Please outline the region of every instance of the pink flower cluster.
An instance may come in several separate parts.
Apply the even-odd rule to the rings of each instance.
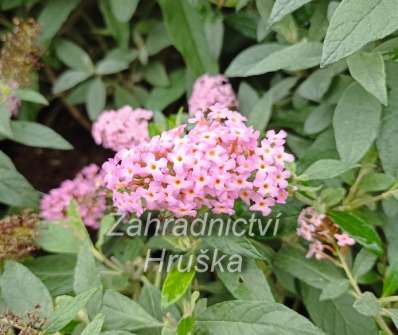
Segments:
[[[318,213],[313,207],[306,207],[300,214],[298,220],[299,226],[297,230],[297,234],[306,240],[310,242],[309,249],[307,256],[308,258],[313,257],[320,259],[328,258],[327,251],[334,252],[333,246],[337,241],[337,245],[341,247],[351,246],[355,244],[355,240],[350,237],[346,232],[340,232],[339,227],[330,221],[325,214]]]
[[[148,126],[148,121],[152,118],[153,114],[151,111],[139,108],[134,110],[130,106],[126,106],[116,111],[110,111],[102,113],[98,119],[94,124],[92,130],[92,134],[94,139],[97,144],[109,149],[116,151],[123,149],[130,148],[140,143],[149,139]]]
[[[105,211],[106,207],[106,195],[101,189],[103,185],[102,175],[98,165],[92,164],[82,169],[73,180],[66,180],[57,188],[52,190],[41,199],[41,216],[47,220],[61,220],[66,218],[66,212],[69,205],[72,200],[76,201],[79,207],[79,211],[85,224],[93,228],[98,228],[99,222]]]
[[[205,74],[196,80],[195,85],[194,83],[192,94],[189,100],[189,110],[191,115],[194,115],[199,112],[205,112],[208,108],[217,104],[220,106],[234,109],[238,107],[238,101],[232,87],[227,78],[223,75],[212,76]]]
[[[234,201],[241,198],[252,210],[261,212],[264,216],[270,214],[272,206],[278,203],[284,203],[288,195],[287,190],[289,173],[285,168],[285,163],[293,161],[293,156],[284,151],[286,132],[268,131],[265,139],[258,145],[259,133],[245,124],[245,118],[240,114],[218,105],[209,108],[207,115],[197,115],[190,122],[194,124],[188,133],[183,125],[154,137],[150,141],[140,144],[133,149],[128,149],[118,152],[115,157],[103,165],[105,184],[113,193],[114,204],[122,213],[133,213],[139,216],[146,210],[163,210],[168,211],[179,217],[184,216],[195,216],[199,208],[206,207],[216,213],[234,214]]]

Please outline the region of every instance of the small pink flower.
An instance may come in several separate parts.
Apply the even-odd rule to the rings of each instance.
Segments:
[[[336,234],[334,235],[336,239],[338,244],[340,247],[351,246],[355,244],[355,240],[352,238],[346,233],[341,233],[343,234]]]
[[[125,106],[117,111],[109,111],[102,113],[98,119],[94,124],[92,128],[92,135],[96,143],[103,146],[103,147],[117,151],[134,147],[136,145],[149,139],[148,126],[148,121],[152,118],[153,112],[143,109],[133,109],[129,106]]]
[[[66,180],[57,188],[52,190],[41,199],[41,216],[47,220],[61,220],[65,219],[68,206],[72,200],[76,201],[81,216],[85,224],[93,228],[98,228],[100,220],[105,212],[106,204],[106,196],[102,190],[103,184],[103,176],[97,165],[91,164],[80,171],[73,180]]]
[[[217,105],[225,110],[219,109],[213,112],[212,118],[217,119],[221,119],[225,117],[231,108],[236,108],[239,104],[232,87],[225,76],[221,75],[211,76],[206,74],[197,79],[193,87],[192,94],[189,100],[189,110],[191,115],[195,115],[199,112],[200,118],[211,106]],[[235,117],[234,121],[244,117],[240,115]]]

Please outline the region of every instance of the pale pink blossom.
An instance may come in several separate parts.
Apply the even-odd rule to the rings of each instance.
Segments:
[[[212,118],[223,118],[225,114],[228,114],[229,109],[236,109],[238,106],[238,101],[232,87],[227,78],[223,75],[217,75],[213,76],[206,74],[196,80],[194,84],[191,96],[189,100],[189,111],[191,115],[201,114],[207,111],[210,106],[218,105],[219,109],[213,113]],[[230,120],[233,122],[237,122],[244,117],[240,115],[234,115],[236,116]],[[219,108],[224,107],[224,110]]]
[[[196,115],[188,132],[184,125],[163,133],[137,145],[133,148],[119,151],[114,157],[103,165],[105,185],[112,191],[114,204],[120,212],[134,213],[139,216],[146,210],[162,210],[170,212],[177,216],[194,216],[200,208],[207,207],[215,213],[233,214],[235,201],[241,198],[252,210],[260,212],[264,215],[269,215],[275,203],[285,203],[287,196],[287,179],[290,174],[286,172],[284,159],[274,157],[273,153],[284,153],[284,142],[285,134],[279,135],[279,132],[270,133],[269,141],[274,141],[272,150],[264,157],[264,153],[257,155],[259,132],[245,124],[245,119],[237,112],[213,105],[202,116]]]
[[[153,116],[152,112],[141,108],[133,109],[128,106],[126,106],[116,111],[109,111],[103,112],[94,124],[92,128],[92,135],[96,143],[103,146],[104,148],[111,149],[115,151],[132,148],[136,145],[149,139],[148,122]]]
[[[41,216],[47,220],[62,220],[66,218],[68,207],[73,199],[77,203],[81,217],[86,225],[95,228],[99,228],[99,222],[105,212],[106,206],[106,196],[102,189],[103,184],[102,177],[99,167],[95,164],[91,164],[80,171],[73,180],[65,180],[59,187],[52,190],[41,199]]]

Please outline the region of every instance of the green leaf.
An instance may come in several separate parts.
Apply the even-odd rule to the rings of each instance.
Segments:
[[[49,252],[73,254],[77,254],[82,241],[81,237],[70,227],[66,223],[62,221],[55,221],[49,222],[43,221],[45,222],[41,222],[38,231],[37,242],[41,248]]]
[[[150,56],[152,56],[156,54],[165,48],[171,45],[172,44],[170,40],[170,38],[164,25],[163,22],[159,22],[149,31],[148,36],[146,42],[146,48],[149,55]]]
[[[333,281],[327,284],[322,290],[321,296],[320,297],[320,301],[331,300],[335,299],[339,297],[348,291],[350,287],[350,282],[346,279],[338,279],[340,280]]]
[[[383,254],[383,245],[381,240],[378,234],[373,227],[362,218],[353,213],[332,211],[334,212],[327,213],[333,221],[336,224],[340,227],[350,235],[359,243],[374,253],[379,256]]]
[[[63,138],[50,128],[38,123],[26,121],[12,121],[11,126],[13,133],[13,140],[20,143],[33,147],[49,148],[53,149],[64,150],[69,150],[73,149],[70,143],[63,139]]]
[[[47,106],[49,104],[46,98],[38,92],[28,89],[18,89],[16,93],[16,96],[23,101],[25,101],[39,104]]]
[[[223,302],[212,306],[199,315],[196,322],[197,329],[209,335],[236,335],[240,334],[251,335],[265,334],[270,335],[320,335],[324,334],[321,330],[313,325],[309,320],[283,305],[275,303],[242,301],[233,301]]]
[[[373,293],[369,292],[366,292],[362,294],[360,298],[356,300],[353,306],[360,314],[367,316],[376,316],[381,314],[382,308],[378,300]]]
[[[63,92],[71,88],[84,81],[93,75],[92,74],[92,73],[85,72],[78,70],[67,70],[58,78],[54,84],[53,88],[53,92],[54,94],[58,94]]]
[[[218,66],[211,52],[206,39],[203,24],[199,14],[195,8],[188,2],[184,0],[159,0],[167,29],[174,45],[183,56],[185,61],[192,72],[197,76],[205,73],[209,73],[213,74],[218,72]]]
[[[223,253],[230,255],[239,255],[257,259],[263,259],[263,256],[254,244],[252,240],[246,237],[237,236],[231,235],[226,236],[204,236],[203,241],[206,245]]]
[[[110,3],[111,9],[113,13],[117,20],[121,22],[127,22],[131,19],[135,12],[139,2],[139,0],[111,0]]]
[[[345,162],[337,160],[329,159],[322,159],[317,161],[310,166],[303,172],[302,176],[306,178],[306,180],[318,180],[334,178],[356,167],[356,166],[350,163]]]
[[[107,95],[106,88],[104,82],[99,78],[95,78],[90,84],[87,94],[86,103],[88,114],[91,120],[96,120],[101,112],[104,110],[106,103],[106,99]]]
[[[101,331],[102,327],[104,323],[104,315],[100,314],[98,314],[85,328],[81,334],[82,335],[99,335]]]
[[[114,214],[113,213],[105,215],[101,220],[97,239],[96,244],[95,243],[97,249],[101,249],[104,244],[106,241],[108,231],[112,228],[115,224]]]
[[[323,203],[328,207],[332,207],[340,203],[344,198],[346,194],[346,189],[342,187],[334,187],[332,188],[326,188],[321,191],[320,198],[321,203]]]
[[[381,110],[381,105],[374,97],[370,95],[358,84],[354,83],[347,88],[337,106],[334,115],[333,124],[336,141],[337,149],[342,160],[346,162],[357,163],[366,153],[376,138],[380,126]]]
[[[99,7],[101,11],[103,17],[106,24],[106,32],[115,38],[117,42],[119,48],[123,49],[127,49],[129,45],[130,35],[130,24],[127,22],[122,22],[117,20],[113,13],[111,6],[111,2],[108,0],[99,0]]]
[[[246,260],[242,272],[238,272],[218,271],[217,274],[226,287],[236,299],[243,300],[264,301],[268,302],[275,301],[264,273],[260,270],[255,261],[251,259]]]
[[[265,93],[263,96],[254,106],[247,118],[248,125],[252,125],[259,130],[264,130],[266,127],[271,117],[272,113],[272,106],[273,100],[271,94]]]
[[[383,191],[388,189],[394,184],[395,178],[389,175],[381,173],[373,173],[366,175],[362,180],[360,184],[360,189],[365,191],[368,192],[374,192]]]
[[[243,81],[240,84],[238,92],[239,108],[240,112],[245,116],[248,117],[254,107],[259,100],[259,97],[255,89],[254,89],[247,83]]]
[[[73,286],[76,294],[80,294],[90,289],[97,289],[96,293],[91,299],[88,304],[88,310],[91,317],[97,314],[101,308],[102,302],[102,285],[100,273],[97,267],[96,262],[91,249],[92,248],[91,244],[86,241],[81,247],[78,254],[77,261],[74,274],[74,282]]]
[[[14,261],[7,261],[4,268],[4,272],[1,278],[1,291],[2,297],[11,311],[25,318],[29,312],[37,312],[41,318],[49,318],[53,311],[53,306],[52,299],[45,285],[32,273],[24,266]]]
[[[373,267],[377,260],[377,256],[373,253],[369,252],[366,248],[362,248],[356,257],[355,260],[352,271],[355,278],[357,279],[369,272]]]
[[[293,12],[304,5],[312,1],[313,0],[276,0],[271,13],[269,20],[269,25],[271,25],[277,22],[278,22],[287,15]]]
[[[161,111],[167,107],[170,104],[179,98],[184,94],[185,90],[185,72],[181,70],[177,70],[170,74],[170,81],[171,83],[169,87],[158,87],[152,90],[146,104],[146,108],[156,111]]]
[[[46,44],[53,38],[72,12],[77,6],[80,2],[80,0],[50,0],[47,4],[39,16],[38,21],[41,28],[41,41]]]
[[[24,263],[46,286],[49,290],[52,296],[56,296],[73,293],[73,278],[76,262],[76,258],[74,255],[60,254],[58,255],[51,255],[38,257]]]
[[[162,288],[162,307],[166,308],[173,304],[177,302],[182,298],[189,288],[195,276],[195,272],[192,268],[190,271],[179,271],[178,266],[168,272]]]
[[[396,328],[398,329],[398,309],[388,309],[388,311],[393,322]]]
[[[268,73],[280,70],[296,71],[310,68],[319,64],[322,46],[320,43],[303,41],[292,46],[285,47],[278,44],[268,44],[255,46],[245,50],[236,56],[226,71],[226,74],[231,77],[244,77]]]
[[[314,72],[301,84],[298,90],[298,94],[307,99],[313,101],[320,102],[329,89],[332,83],[333,78],[338,74],[342,72],[346,69],[346,64],[342,62],[340,63],[336,63],[325,69],[321,69]]]
[[[165,87],[167,87],[170,83],[167,72],[165,67],[162,63],[155,61],[147,65],[144,69],[144,73],[143,73],[145,80],[154,86]]]
[[[393,90],[391,93],[389,101],[389,106],[384,110],[382,123],[378,138],[377,139],[377,145],[380,156],[381,161],[385,172],[393,176],[398,176],[398,146],[395,144],[398,143],[398,97],[397,92]]]
[[[332,123],[334,107],[333,105],[325,104],[321,104],[313,109],[307,118],[304,125],[304,129],[305,133],[310,134],[315,134],[320,132],[328,127]]]
[[[130,91],[119,85],[115,85],[114,101],[116,109],[117,108],[121,108],[127,105],[128,105],[134,108],[135,107],[139,107],[140,103],[135,95]]]
[[[351,75],[366,91],[378,99],[382,104],[387,105],[387,95],[386,76],[384,60],[382,55],[378,53],[367,53],[361,52],[353,55],[347,59],[347,61]]]
[[[56,45],[56,53],[59,60],[61,60],[64,64],[73,69],[89,73],[94,73],[94,66],[88,54],[80,47],[74,43],[70,41],[66,40],[60,40]]]
[[[90,299],[96,291],[96,289],[92,289],[80,294],[73,298],[63,303],[60,303],[50,317],[45,328],[46,333],[52,334],[62,329],[70,322],[75,318],[79,311],[85,307]]]
[[[179,321],[177,328],[177,335],[193,335],[194,333],[195,320],[194,319],[192,316],[187,316]]]
[[[204,28],[207,41],[211,51],[215,59],[219,59],[222,50],[224,38],[224,34],[223,15],[214,15],[211,12],[206,18],[204,24]]]
[[[0,202],[11,206],[22,207],[36,207],[38,203],[39,197],[37,192],[21,174],[17,171],[12,162],[5,154],[0,151]]]
[[[398,2],[389,0],[364,0],[359,2],[356,0],[343,0],[339,5],[332,16],[325,40],[323,50],[321,66],[323,66],[337,61],[352,54],[370,42],[383,38],[398,29]]]
[[[326,332],[327,335],[374,335],[379,333],[376,325],[372,318],[366,317],[358,313],[352,306],[354,301],[353,297],[347,294],[343,295],[336,299],[330,300],[320,301],[320,291],[309,286],[301,284],[305,306],[308,311],[313,322]]]
[[[121,72],[129,68],[130,63],[134,61],[138,57],[138,53],[134,50],[114,49],[107,54],[105,58],[98,62],[96,65],[95,73],[99,75],[107,75],[116,73]]]
[[[398,226],[396,223],[396,217],[388,219],[384,227],[385,233],[387,240],[387,253],[389,265],[386,272],[384,280],[383,291],[383,296],[387,296],[394,295],[398,290]]]
[[[320,262],[314,259],[310,259],[306,258],[304,253],[297,249],[291,247],[287,248],[283,248],[278,252],[274,261],[274,266],[281,270],[282,270],[299,279],[309,285],[321,289],[330,283],[342,279],[342,275],[340,271],[330,263]]]
[[[4,104],[0,104],[0,136],[4,136],[10,138],[13,136],[10,121],[11,115],[9,111],[7,109]]]
[[[105,319],[104,328],[108,330],[122,330],[133,331],[137,330],[158,328],[162,327],[162,323],[161,323],[146,312],[138,303],[121,294],[111,290],[107,290],[104,296],[102,313],[105,315]]]

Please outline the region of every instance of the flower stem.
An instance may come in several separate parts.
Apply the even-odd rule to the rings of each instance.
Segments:
[[[354,289],[356,298],[359,298],[362,294],[362,292],[349,267],[346,261],[344,256],[341,253],[338,247],[336,249],[336,253],[343,269],[344,269],[346,275],[353,289]],[[385,321],[382,316],[378,315],[379,316],[374,316],[375,322],[379,325],[380,329],[384,331],[386,335],[393,335],[393,333]]]

